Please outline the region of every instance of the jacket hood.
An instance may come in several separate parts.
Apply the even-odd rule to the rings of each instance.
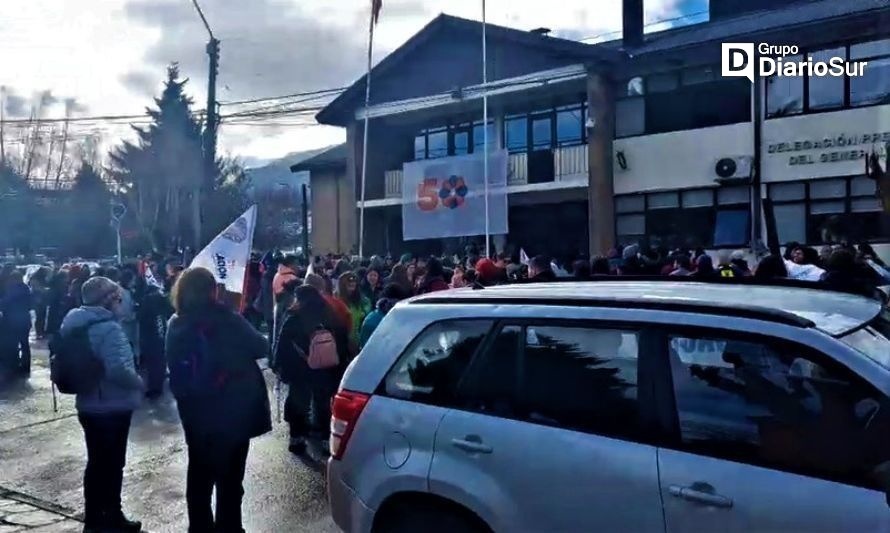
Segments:
[[[61,325],[61,330],[66,330],[83,326],[92,321],[114,319],[115,315],[109,310],[101,307],[89,306],[82,306],[69,311],[65,316]]]

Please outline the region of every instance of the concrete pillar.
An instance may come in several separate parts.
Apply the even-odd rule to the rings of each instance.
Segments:
[[[614,99],[614,91],[610,80],[603,72],[590,70],[588,74],[587,83],[587,97],[589,121],[587,125],[588,143],[588,178],[589,252],[591,256],[605,253],[615,245],[615,227],[613,173]]]

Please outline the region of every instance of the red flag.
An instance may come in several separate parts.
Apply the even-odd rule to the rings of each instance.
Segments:
[[[380,13],[382,6],[383,0],[371,0],[371,10],[372,22],[375,26],[378,22]]]

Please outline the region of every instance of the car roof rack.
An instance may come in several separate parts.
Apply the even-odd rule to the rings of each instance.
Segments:
[[[677,283],[701,283],[719,285],[737,285],[796,288],[834,292],[861,296],[879,301],[885,304],[890,303],[890,285],[886,286],[867,284],[862,284],[858,286],[840,286],[819,281],[810,281],[785,278],[758,279],[751,276],[699,278],[688,276],[640,275],[595,275],[588,278],[564,277],[547,282],[561,283],[570,282],[594,282],[635,281]],[[531,280],[515,280],[506,285],[521,285],[539,283]],[[484,289],[486,287],[478,286],[474,288]]]
[[[744,318],[769,321],[802,328],[816,327],[813,321],[790,312],[782,310],[753,305],[725,305],[692,301],[664,301],[640,298],[589,297],[578,298],[552,297],[533,298],[507,295],[478,297],[469,295],[429,296],[411,300],[410,304],[477,305],[532,305],[582,307],[601,307],[683,312],[694,312],[718,316],[730,316],[734,318]]]

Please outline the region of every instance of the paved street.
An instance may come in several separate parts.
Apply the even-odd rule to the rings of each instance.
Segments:
[[[81,485],[86,456],[85,447],[71,396],[60,397],[58,412],[53,411],[46,350],[38,346],[31,379],[0,392],[0,533],[21,531],[56,532],[80,531],[83,505]],[[124,508],[128,514],[143,521],[148,532],[182,532],[187,528],[185,496],[186,450],[174,403],[168,397],[154,404],[146,404],[134,417],[124,481]],[[277,424],[273,433],[253,441],[245,479],[244,522],[248,532],[316,532],[337,531],[328,514],[321,464],[295,459],[286,449],[286,424]]]

